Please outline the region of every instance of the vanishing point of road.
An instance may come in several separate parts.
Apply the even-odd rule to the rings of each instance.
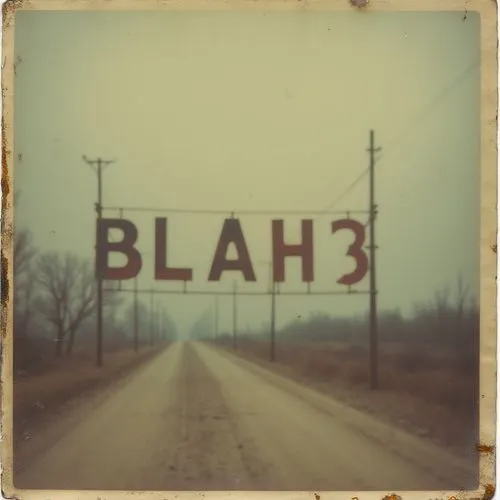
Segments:
[[[305,490],[309,491],[418,490],[451,490],[476,487],[474,470],[442,450],[387,426],[370,417],[222,350],[204,343],[176,342],[145,365],[103,390],[100,395],[83,397],[32,438],[16,457],[15,487],[20,489],[123,490]]]

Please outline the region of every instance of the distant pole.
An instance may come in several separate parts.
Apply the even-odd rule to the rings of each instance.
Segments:
[[[154,295],[154,291],[155,290],[151,289],[150,294],[150,346],[152,346],[154,342]]]
[[[271,328],[270,354],[270,358],[271,362],[275,362],[275,297],[276,285],[273,274],[273,263],[269,261],[269,289],[271,296]]]
[[[218,298],[219,297],[215,296],[214,305],[215,310],[214,313],[214,343],[218,342],[217,341],[219,325],[219,317],[218,302]]]
[[[165,314],[165,341],[173,340],[173,330],[171,322],[168,314]]]
[[[237,288],[236,281],[234,281],[233,286],[233,349],[236,350],[237,348]]]
[[[167,324],[166,319],[165,312],[166,311],[162,310],[161,317],[161,341],[164,342],[166,338],[166,326]]]
[[[120,208],[119,211],[119,215],[120,219],[123,219],[123,208]],[[120,279],[118,282],[118,290],[121,290],[122,286],[122,282]]]
[[[138,335],[138,282],[137,275],[134,279],[134,349],[137,353],[139,348]]]
[[[271,344],[271,362],[275,362],[275,303],[276,299],[275,288],[276,286],[274,280],[273,281],[271,287]]]
[[[377,206],[375,202],[375,174],[374,170],[375,164],[375,153],[381,150],[381,148],[375,148],[374,130],[370,130],[370,146],[368,150],[370,157],[370,187],[369,191],[370,201],[369,243],[370,263],[369,267],[370,273],[370,387],[372,390],[377,389],[379,385],[378,374],[378,335],[377,312],[376,264],[375,222],[377,211]]]
[[[96,346],[96,365],[100,368],[103,364],[103,279],[100,272],[100,269],[97,269],[96,277],[97,285],[97,323],[96,327],[97,331]],[[114,162],[110,160],[106,161],[99,158],[95,160],[90,160],[83,154],[83,160],[92,167],[93,167],[97,174],[98,186],[98,200],[96,204],[97,222],[99,226],[102,217],[102,172],[105,167]],[[96,255],[96,263],[97,263],[100,250],[97,246],[97,238],[95,247]]]
[[[161,310],[161,305],[156,301],[155,301],[154,326],[155,324],[154,333],[154,342],[156,345],[159,341],[160,337],[160,332],[161,324],[160,320]]]
[[[156,339],[158,343],[161,343],[162,339],[162,327],[163,329],[162,315],[163,309],[159,309],[156,314],[157,314],[157,330]]]
[[[160,343],[164,341],[165,339],[165,313],[163,307],[159,316],[160,329],[159,338]]]
[[[159,339],[159,329],[160,325],[159,320],[159,314],[160,310],[157,301],[155,301],[154,306],[154,312],[153,317],[154,321],[153,340],[153,344],[157,344]]]
[[[174,336],[175,330],[175,329],[172,323],[168,314],[166,314],[165,323],[166,321],[165,340],[168,341],[172,341],[176,338]]]

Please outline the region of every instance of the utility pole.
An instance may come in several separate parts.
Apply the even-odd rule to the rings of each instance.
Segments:
[[[103,364],[103,278],[99,269],[97,269],[96,277],[97,285],[97,321],[96,364],[100,368]],[[83,154],[83,160],[93,168],[97,172],[98,188],[98,199],[96,205],[95,204],[98,226],[102,218],[102,172],[105,167],[114,162],[114,160],[105,160],[98,158],[95,160],[90,160]],[[95,248],[96,254],[96,264],[99,260],[100,249],[97,246],[97,240],[96,242]]]
[[[380,151],[382,148],[375,148],[374,130],[370,130],[370,146],[368,150],[370,157],[370,177],[369,198],[370,202],[369,243],[370,263],[369,267],[370,273],[370,387],[372,390],[377,389],[379,385],[378,374],[378,335],[377,312],[376,264],[375,222],[377,211],[377,206],[375,202],[375,175],[374,171],[375,163],[375,153]]]
[[[137,275],[134,279],[134,349],[137,353],[139,348],[138,335],[138,296],[137,298],[138,292],[138,282]]]
[[[236,350],[237,348],[237,288],[236,281],[234,281],[233,286],[233,349]]]

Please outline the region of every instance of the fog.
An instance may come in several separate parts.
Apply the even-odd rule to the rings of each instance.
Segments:
[[[377,282],[380,309],[399,309],[404,315],[461,275],[477,296],[479,284],[479,102],[480,90],[479,16],[470,11],[465,22],[462,13],[407,13],[303,12],[17,12],[15,20],[15,191],[21,193],[15,213],[15,227],[30,227],[39,250],[69,251],[93,260],[97,177],[81,156],[116,160],[103,173],[103,206],[123,208],[123,215],[138,227],[143,266],[138,279],[140,289],[182,290],[182,283],[153,281],[154,217],[168,217],[168,265],[193,268],[193,279],[187,290],[229,291],[236,279],[239,290],[267,291],[271,256],[271,219],[284,218],[286,242],[299,243],[301,219],[314,218],[314,281],[310,291],[344,291],[336,280],[353,269],[353,261],[345,255],[353,236],[348,232],[331,235],[331,222],[353,210],[368,210],[368,176],[346,191],[368,166],[369,130],[374,129],[376,146],[382,148],[376,162],[377,244]],[[258,281],[246,284],[241,273],[226,271],[220,283],[209,283],[207,277],[225,216],[239,217]],[[319,310],[334,315],[365,314],[368,309],[368,295],[284,296],[277,297],[277,326]],[[168,310],[183,335],[214,302],[213,295],[157,295],[156,300]],[[271,298],[242,296],[238,300],[238,325],[242,330],[259,328],[269,317]],[[289,258],[281,292],[307,290],[301,280],[299,259]],[[232,330],[232,298],[219,297],[220,330]],[[280,215],[280,211],[317,211],[318,215]],[[168,212],[168,209],[217,211],[221,214]],[[239,210],[265,210],[276,212],[262,215],[238,214]],[[368,290],[368,276],[353,288]],[[132,212],[131,207],[151,207],[152,212]],[[118,209],[105,210],[104,216],[118,216]],[[365,223],[369,215],[352,215]],[[132,281],[121,284],[132,289]]]

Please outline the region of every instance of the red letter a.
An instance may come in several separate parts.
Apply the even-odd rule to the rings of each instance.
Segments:
[[[242,272],[246,281],[256,281],[248,250],[245,241],[240,224],[239,219],[225,219],[220,238],[217,246],[208,280],[211,281],[219,281],[223,271],[228,270],[238,270]],[[238,258],[234,260],[230,260],[226,258],[227,250],[230,243],[234,243],[238,254]]]

